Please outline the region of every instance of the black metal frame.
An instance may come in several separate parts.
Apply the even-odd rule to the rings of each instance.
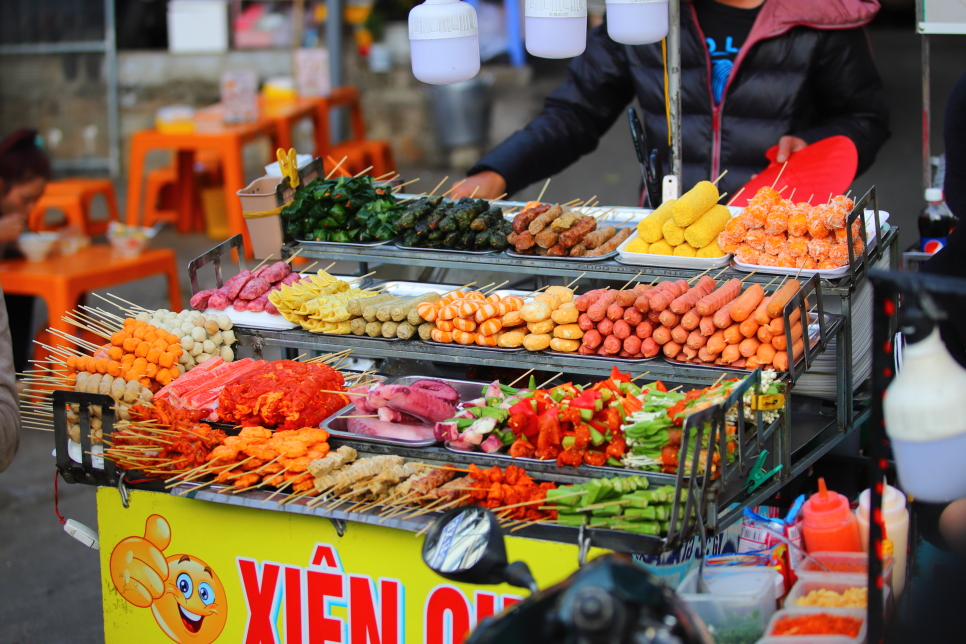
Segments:
[[[109,395],[58,390],[53,392],[52,399],[54,422],[56,466],[64,480],[69,483],[81,483],[95,485],[117,486],[119,473],[114,463],[105,457],[103,468],[93,468],[91,452],[92,448],[91,433],[91,406],[101,406],[102,436],[109,436],[113,431],[116,401]],[[81,463],[77,463],[70,458],[68,444],[67,405],[75,404],[79,405],[80,427]]]
[[[870,466],[869,471],[870,507],[877,508],[881,505],[890,454],[888,437],[885,430],[883,402],[886,391],[894,376],[894,325],[901,298],[912,298],[918,300],[924,312],[942,310],[942,301],[930,295],[953,295],[966,297],[966,280],[926,274],[872,270],[868,275],[874,287],[873,322],[873,358],[872,381],[873,388],[869,452]],[[868,642],[875,644],[884,641],[885,633],[882,584],[882,559],[881,548],[884,525],[874,512],[870,524],[868,578]]]

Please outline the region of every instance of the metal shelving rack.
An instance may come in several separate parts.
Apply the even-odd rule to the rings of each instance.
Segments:
[[[813,278],[803,288],[820,288],[822,297],[833,296],[842,299],[842,315],[834,318],[823,332],[819,345],[785,378],[790,387],[834,337],[837,341],[836,361],[839,378],[835,417],[824,414],[818,401],[802,397],[787,396],[783,419],[788,426],[766,434],[772,446],[770,459],[784,466],[779,475],[750,494],[742,492],[743,484],[720,497],[709,525],[720,531],[740,519],[743,506],[756,505],[770,497],[833,448],[870,416],[868,407],[856,412],[853,399],[851,329],[851,306],[858,288],[868,280],[868,268],[880,260],[888,247],[894,267],[897,260],[898,231],[894,227],[880,236],[875,249],[867,250],[846,276],[835,280]],[[649,372],[654,377],[677,383],[710,384],[723,373],[740,377],[748,373],[669,363],[660,358],[632,363],[546,353],[498,352],[481,348],[453,345],[441,347],[415,340],[390,341],[366,337],[315,335],[302,330],[271,331],[236,327],[237,340],[259,357],[265,346],[325,352],[353,348],[358,355],[423,363],[466,364],[526,369],[535,368],[598,377],[608,375],[612,366]],[[700,271],[624,265],[615,261],[588,262],[509,258],[501,253],[490,255],[465,255],[428,250],[403,250],[390,244],[372,247],[350,247],[292,244],[282,251],[287,256],[300,249],[303,257],[318,259],[419,266],[430,268],[453,268],[510,273],[523,273],[542,278],[558,277],[573,278],[585,273],[585,279],[626,282],[642,270],[641,280],[691,278]],[[848,223],[860,218],[866,207],[874,211],[879,230],[877,198],[873,187],[856,205]],[[746,273],[730,268],[719,279],[744,278],[762,284],[772,281],[772,275]],[[802,306],[809,292],[799,295],[789,306]]]

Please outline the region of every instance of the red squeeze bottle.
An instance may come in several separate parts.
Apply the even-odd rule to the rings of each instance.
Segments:
[[[818,478],[819,492],[811,496],[803,506],[803,532],[806,548],[809,553],[822,552],[863,552],[856,517],[851,511],[846,497],[833,491],[829,491],[823,478]]]

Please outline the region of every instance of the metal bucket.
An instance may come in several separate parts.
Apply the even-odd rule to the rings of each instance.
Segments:
[[[438,144],[445,149],[486,145],[489,134],[492,103],[489,90],[493,80],[491,76],[481,74],[475,78],[461,83],[431,87],[428,92],[431,101],[435,128]]]

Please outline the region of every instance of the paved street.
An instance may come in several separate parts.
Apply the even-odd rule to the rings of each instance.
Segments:
[[[0,644],[83,644],[103,642],[98,554],[65,536],[54,513],[52,438],[50,433],[25,430],[21,451],[11,468],[0,475]],[[892,214],[891,222],[903,228],[901,242],[904,247],[916,240],[915,219],[923,204],[921,187],[919,43],[911,28],[904,30],[872,30],[872,41],[887,90],[892,116],[892,136],[872,170],[855,181],[854,190],[863,194],[873,183],[878,187],[881,207]],[[595,194],[602,204],[633,204],[640,174],[623,118],[603,139],[598,150],[554,179],[547,197],[562,200]],[[946,95],[959,74],[966,70],[966,38],[946,37],[933,39],[934,154],[941,152],[941,118]],[[93,488],[60,484],[60,510],[62,514],[96,528]],[[163,279],[155,278],[111,289],[120,296],[153,307],[165,305]],[[177,248],[180,267],[214,244],[202,235],[176,236],[166,229],[154,244]],[[433,185],[447,173],[438,169],[410,168],[403,173],[408,177],[421,176],[424,187]],[[522,96],[517,113],[511,104],[505,114],[524,122],[533,106],[532,96]],[[542,78],[534,85],[542,90],[554,85],[552,78]],[[533,198],[540,186],[526,189],[518,198]],[[399,276],[397,270],[382,269],[379,276]],[[337,266],[332,272],[355,270],[353,265]],[[185,295],[189,294],[186,271],[181,276]],[[417,270],[410,267],[408,278],[414,278]],[[501,130],[514,129],[501,122]]]

